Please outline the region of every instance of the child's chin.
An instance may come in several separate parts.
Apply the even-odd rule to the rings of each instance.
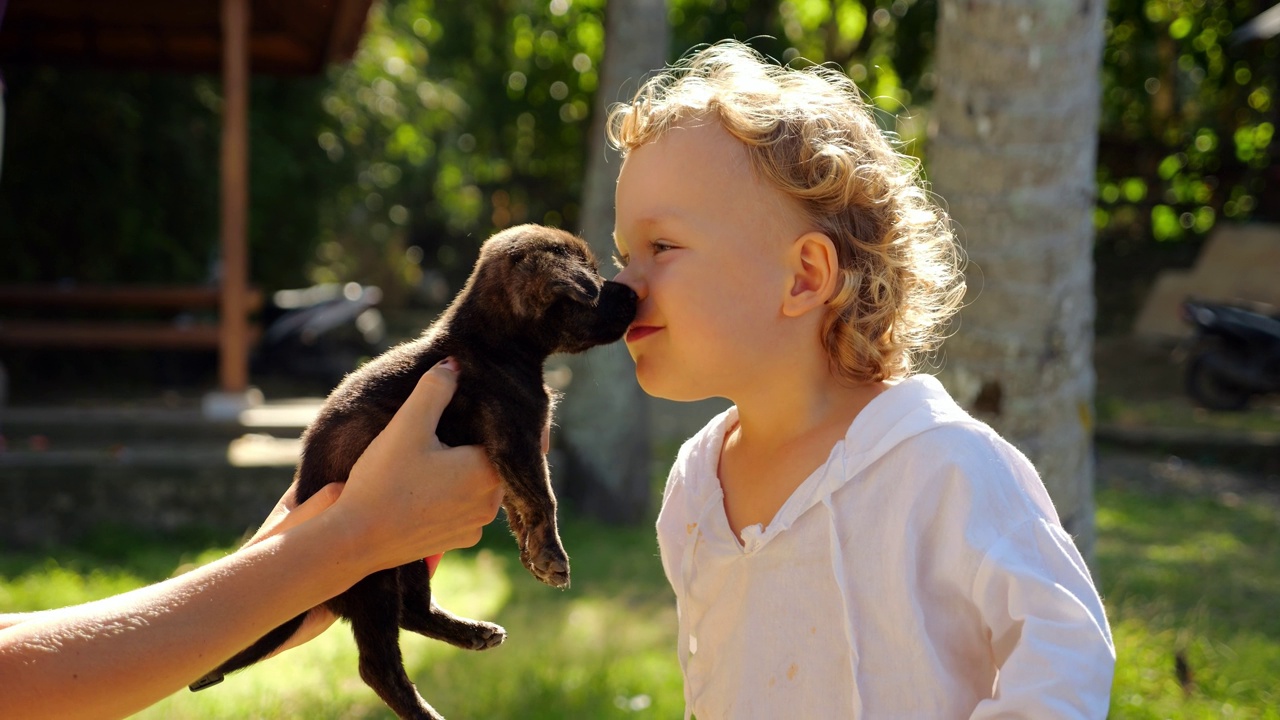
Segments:
[[[653,397],[676,402],[694,402],[710,398],[712,394],[697,392],[670,382],[664,382],[657,378],[652,377],[647,373],[640,372],[638,367],[637,376],[638,382],[644,392]]]

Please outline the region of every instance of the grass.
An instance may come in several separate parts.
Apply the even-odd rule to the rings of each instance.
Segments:
[[[1222,501],[1214,498],[1109,489],[1099,492],[1097,566],[1117,647],[1117,673],[1112,696],[1112,718],[1280,718],[1280,593],[1280,509],[1265,503]],[[1175,657],[1181,653],[1193,676],[1185,689],[1175,673]]]
[[[519,563],[513,542],[504,527],[494,526],[476,549],[447,554],[433,584],[437,601],[457,613],[500,623],[509,631],[504,645],[482,653],[467,652],[405,632],[401,639],[408,669],[423,695],[447,717],[500,718],[671,718],[683,714],[681,680],[674,652],[676,619],[673,600],[660,566],[652,527],[616,528],[562,516],[561,535],[572,557],[573,583],[569,590],[559,591],[536,582]],[[201,718],[394,718],[356,674],[357,654],[349,632],[340,625],[305,646],[229,677],[222,685],[198,693],[180,692],[135,717],[149,720]],[[175,569],[216,558],[235,545],[235,539],[157,538],[107,533],[75,547],[57,549],[51,556],[5,554],[0,560],[0,612],[32,610],[84,602],[168,577]]]
[[[407,634],[402,638],[409,670],[425,696],[446,716],[484,718],[671,718],[682,714],[681,684],[674,651],[675,613],[658,560],[652,527],[614,528],[567,516],[562,532],[573,559],[574,586],[562,592],[538,584],[519,565],[509,536],[495,527],[477,549],[447,555],[435,586],[441,603],[460,613],[499,622],[510,631],[505,645],[484,653],[469,653]],[[1111,718],[1280,718],[1280,532],[1280,510],[1272,504],[1163,492],[1158,489],[1123,486],[1099,490],[1097,570],[1119,652]],[[355,676],[355,647],[341,626],[302,648],[229,678],[224,684],[198,694],[181,692],[136,717],[149,719],[222,718],[391,718],[379,701]],[[8,554],[0,559],[0,612],[48,607],[85,601],[166,577],[176,568],[218,557],[235,539],[212,536],[159,539],[107,532],[82,546],[62,548],[50,556]],[[1173,669],[1180,653],[1194,678],[1184,689]]]

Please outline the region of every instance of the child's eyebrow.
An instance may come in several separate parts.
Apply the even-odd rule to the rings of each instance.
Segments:
[[[676,209],[663,209],[637,219],[633,224],[633,228],[643,235],[664,234],[694,227],[697,225],[690,216]]]
[[[675,209],[662,209],[638,220],[636,224],[639,226],[647,226],[662,225],[674,222],[684,222],[686,219],[683,213]]]

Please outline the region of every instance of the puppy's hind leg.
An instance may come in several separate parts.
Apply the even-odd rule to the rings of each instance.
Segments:
[[[400,567],[401,616],[400,623],[402,628],[470,650],[484,650],[501,644],[506,638],[505,629],[495,624],[459,617],[441,608],[432,600],[429,585],[429,574],[425,563],[417,562]]]
[[[337,599],[343,603],[344,614],[350,621],[359,653],[359,674],[364,681],[401,720],[444,720],[420,695],[406,673],[399,643],[399,598],[395,592],[388,592],[387,574],[395,571],[384,571],[364,579]]]

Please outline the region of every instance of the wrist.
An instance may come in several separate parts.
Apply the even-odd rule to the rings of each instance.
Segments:
[[[300,541],[321,549],[325,564],[325,571],[333,574],[336,581],[340,586],[335,594],[342,592],[363,578],[379,570],[392,566],[380,557],[383,545],[371,530],[371,523],[362,522],[336,506],[329,510],[289,531]]]

